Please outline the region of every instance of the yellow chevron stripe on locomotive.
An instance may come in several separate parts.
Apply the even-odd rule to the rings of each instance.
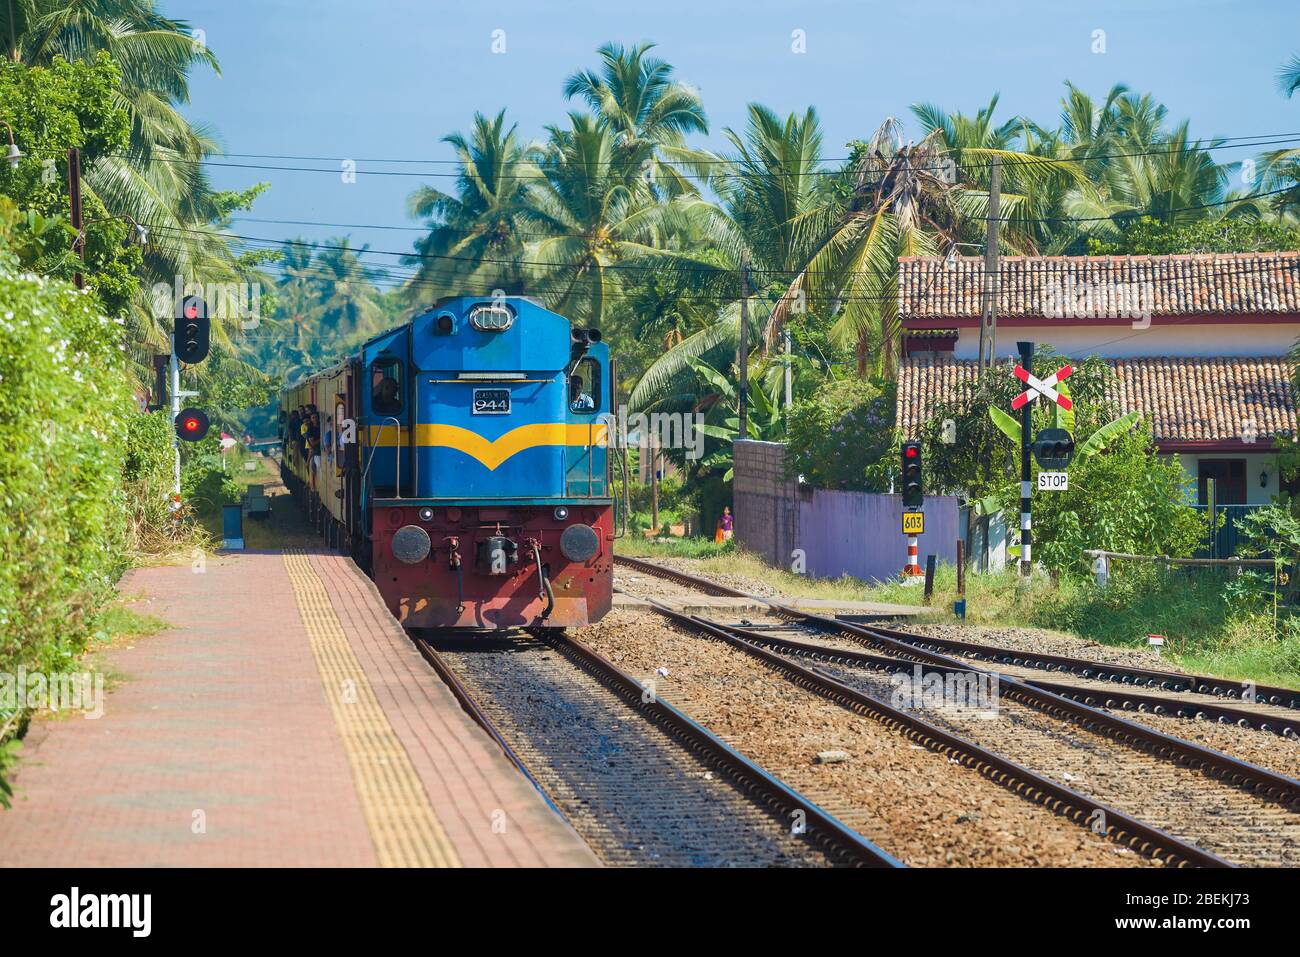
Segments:
[[[553,422],[525,424],[509,431],[492,441],[471,430],[458,426],[439,423],[421,423],[416,428],[416,444],[420,447],[441,447],[455,449],[474,459],[492,471],[519,452],[539,446],[606,446],[608,427],[605,423],[582,424]],[[369,444],[375,447],[391,447],[399,443],[398,431],[391,426],[371,426],[368,435]],[[404,427],[399,438],[404,445],[410,442],[410,429]]]

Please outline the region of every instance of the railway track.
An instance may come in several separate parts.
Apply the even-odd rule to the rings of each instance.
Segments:
[[[1300,781],[1100,710],[1098,706],[1168,708],[1170,699],[1142,695],[1129,689],[1079,689],[1042,682],[1029,682],[998,674],[999,703],[1011,720],[961,726],[946,723],[945,732],[960,731],[976,741],[960,739],[968,761],[987,762],[989,754],[1016,753],[1040,771],[1059,766],[1062,740],[1070,747],[1074,779],[1085,779],[1090,792],[1087,797],[1025,767],[1017,764],[1018,790],[1039,800],[1060,800],[1076,820],[1080,809],[1107,799],[1130,812],[1141,809],[1164,825],[1150,830],[1168,837],[1171,830],[1237,862],[1257,864],[1296,864],[1294,846],[1300,835]],[[777,624],[725,623],[679,612],[651,598],[651,608],[685,626],[732,643],[807,688],[882,720],[911,719],[910,732],[922,735],[928,747],[954,747],[953,741],[934,734],[939,725],[887,705],[892,684],[883,678],[920,668],[945,677],[987,672],[966,662],[900,641],[877,629],[799,611],[777,602],[767,600]],[[672,578],[716,587],[720,593],[735,595],[735,590],[672,570]],[[1140,821],[1130,816],[1119,839],[1131,840]],[[651,575],[661,567],[638,561],[628,563]],[[1174,799],[1161,806],[1143,794],[1159,794]],[[1147,833],[1150,854],[1160,841]],[[813,668],[803,665],[800,659],[818,662]]]
[[[530,636],[460,639],[413,634],[417,647],[453,690],[462,705],[608,864],[682,866],[901,866],[896,859],[741,754],[581,642],[560,633],[539,632]]]
[[[772,671],[801,688],[904,735],[918,746],[944,754],[950,762],[962,764],[1002,787],[1119,844],[1162,863],[1178,866],[1219,867],[1232,866],[1226,859],[1052,779],[903,708],[898,708],[824,669],[806,666],[793,656],[762,645],[742,628],[725,625],[698,615],[681,612],[653,599],[646,599],[652,610],[686,629],[717,639],[753,658]]]
[[[817,630],[899,654],[907,654],[903,646],[911,646],[922,652],[1002,666],[999,673],[1021,680],[1024,684],[1089,706],[1190,719],[1197,719],[1259,730],[1300,741],[1300,690],[1268,686],[1255,686],[1210,676],[1192,675],[1094,661],[1081,658],[1004,648],[980,643],[929,637],[875,624],[865,625],[850,621],[813,616],[770,599],[756,596],[691,574],[638,559],[619,556],[617,562],[644,573],[711,595],[749,599],[767,605],[778,618],[809,622],[818,618],[836,623],[832,626],[819,625]],[[1033,676],[1038,670],[1073,675],[1085,680],[1073,683],[1044,680]],[[918,655],[916,661],[940,662],[937,658]],[[1240,704],[1224,704],[1224,699],[1235,699]],[[1242,702],[1243,693],[1254,699]]]

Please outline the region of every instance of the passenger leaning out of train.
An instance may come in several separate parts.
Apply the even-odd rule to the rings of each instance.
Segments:
[[[310,407],[305,405],[300,407],[299,425],[295,440],[299,456],[303,461],[304,465],[308,463],[307,444],[307,435],[310,423]]]
[[[570,403],[572,411],[578,412],[595,411],[595,402],[591,395],[585,392],[583,379],[579,376],[575,375],[570,377]]]
[[[289,413],[286,419],[283,433],[281,437],[283,445],[287,452],[292,450],[292,443],[297,434],[298,427],[300,423],[300,417],[297,409],[293,409]]]
[[[313,406],[309,419],[306,436],[311,455],[311,468],[314,474],[319,470],[320,462],[320,425],[319,414]]]

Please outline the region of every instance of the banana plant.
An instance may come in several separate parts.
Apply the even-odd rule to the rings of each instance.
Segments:
[[[747,436],[739,435],[738,392],[731,380],[720,371],[697,357],[688,357],[687,361],[693,370],[714,389],[718,402],[732,413],[722,420],[721,425],[706,422],[697,428],[705,435],[722,441],[727,444],[700,464],[708,468],[727,466],[723,481],[730,481],[734,474],[733,457],[731,444],[739,438],[770,439],[777,437],[781,424],[781,413],[777,405],[758,381],[753,381],[748,391],[749,405],[747,419]]]
[[[1141,412],[1132,411],[1099,427],[1082,443],[1076,446],[1074,453],[1075,460],[1082,461],[1102,452],[1119,436],[1131,430],[1141,418]],[[1022,440],[1021,422],[998,406],[990,406],[989,413],[994,424],[1019,448]],[[1053,404],[1052,426],[1072,433],[1075,422],[1074,412]],[[1068,390],[1063,383],[1056,388],[1065,396],[1069,396]]]

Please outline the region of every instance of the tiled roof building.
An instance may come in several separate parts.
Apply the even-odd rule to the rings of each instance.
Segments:
[[[1004,257],[999,262],[995,376],[1011,374],[1000,366],[1014,357],[1016,341],[1030,340],[1077,360],[1094,355],[1104,358],[1116,374],[1110,398],[1124,411],[1141,411],[1162,451],[1178,455],[1203,492],[1206,478],[1215,477],[1221,501],[1254,504],[1268,501],[1279,489],[1273,438],[1297,435],[1297,417],[1287,353],[1300,335],[1300,252],[1088,257]],[[904,358],[899,367],[897,422],[904,434],[914,436],[937,399],[958,397],[961,383],[975,376],[984,283],[983,257],[911,258],[899,260],[898,313],[903,330]]]
[[[1210,315],[1224,317],[1286,316],[1300,313],[1300,252],[1263,253],[1079,257],[1001,257],[999,264],[998,317],[1049,317],[1088,320],[1130,317],[1135,309],[1148,308],[1152,314],[1163,316]],[[978,319],[982,312],[984,272],[983,257],[958,257],[950,262],[934,257],[907,257],[899,259],[898,314],[903,319]]]
[[[1123,412],[1140,411],[1151,426],[1154,438],[1166,451],[1189,450],[1199,445],[1253,444],[1263,442],[1268,449],[1272,435],[1295,436],[1297,427],[1295,400],[1285,361],[1272,357],[1204,359],[1169,357],[1108,360],[1115,376],[1107,397]],[[975,380],[977,362],[938,357],[931,359],[914,358],[901,364],[898,381],[898,424],[906,438],[914,438],[931,408],[939,401],[952,401],[960,397],[963,383]],[[991,374],[1009,374],[1000,367]]]

